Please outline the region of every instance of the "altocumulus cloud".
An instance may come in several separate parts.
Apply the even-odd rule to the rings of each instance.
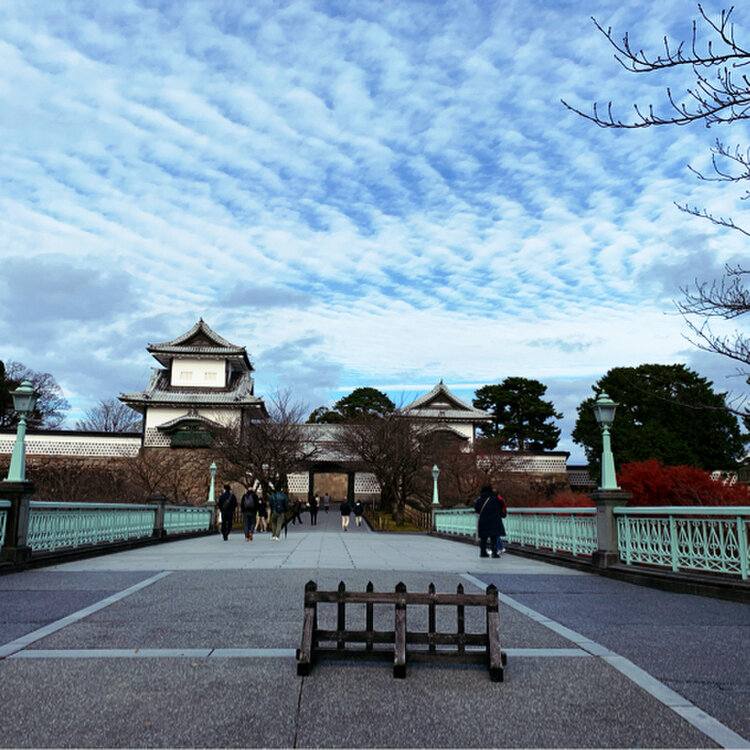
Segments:
[[[30,360],[43,345],[62,369],[73,344],[102,359],[84,386],[69,382],[78,399],[107,396],[125,388],[105,359],[121,356],[129,376],[147,363],[143,346],[182,333],[201,315],[223,335],[261,354],[258,382],[290,382],[315,394],[344,385],[437,381],[494,382],[512,374],[587,383],[613,366],[682,358],[684,328],[678,316],[668,316],[673,277],[696,266],[709,271],[742,254],[741,240],[688,220],[672,201],[718,207],[721,214],[738,213],[739,197],[693,182],[684,169],[711,145],[702,128],[628,133],[602,132],[561,108],[560,97],[584,107],[593,100],[659,101],[660,83],[621,72],[589,16],[657,47],[664,33],[683,39],[696,9],[679,1],[621,3],[616,0],[404,3],[397,0],[358,3],[258,0],[89,3],[7,0],[0,10],[0,95],[3,99],[0,228],[10,258],[2,280],[3,339],[12,358]],[[28,294],[38,301],[25,324],[16,311]],[[37,255],[37,273],[25,278],[20,262]],[[58,320],[78,323],[62,337]],[[275,348],[288,342],[289,360]],[[124,341],[137,348],[125,356]]]

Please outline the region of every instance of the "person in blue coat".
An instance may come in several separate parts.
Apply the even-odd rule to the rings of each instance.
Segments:
[[[494,491],[490,485],[485,485],[482,489],[480,495],[474,503],[475,510],[479,515],[477,532],[480,540],[480,557],[488,557],[487,548],[487,539],[490,538],[492,558],[499,558],[502,547],[501,537],[505,535],[503,520],[507,513],[503,499]],[[500,547],[497,545],[500,538]]]

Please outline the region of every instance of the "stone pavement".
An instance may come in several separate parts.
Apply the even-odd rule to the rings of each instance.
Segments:
[[[239,532],[224,543],[219,535],[170,543],[0,577],[0,747],[750,747],[750,605],[658,591],[510,555],[498,560],[480,559],[474,546],[418,535],[377,534],[363,528],[341,532],[334,507],[328,516],[320,512],[318,528],[291,526],[288,538],[274,543],[266,533],[247,543]],[[493,581],[501,591],[500,640],[509,657],[503,683],[491,683],[486,669],[475,666],[409,664],[406,680],[394,680],[388,664],[336,661],[318,662],[309,677],[297,678],[294,652],[301,638],[303,586],[309,578],[330,589],[343,579],[348,589],[363,589],[371,579],[377,589],[391,590],[401,580],[413,591],[425,591],[432,581],[439,591],[480,590]]]

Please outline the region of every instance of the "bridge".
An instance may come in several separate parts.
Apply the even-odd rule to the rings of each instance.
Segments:
[[[329,514],[320,513],[318,527],[290,525],[288,537],[272,544],[269,534],[259,534],[249,543],[236,531],[225,544],[219,535],[192,537],[0,576],[0,746],[18,747],[750,747],[750,604],[662,591],[511,554],[480,560],[476,546],[423,534],[383,534],[352,526],[344,534],[335,505]],[[455,591],[459,583],[469,592],[481,592],[490,582],[500,590],[500,644],[508,656],[504,682],[491,682],[485,669],[475,665],[409,664],[405,680],[395,680],[383,663],[323,661],[306,677],[296,676],[295,649],[300,645],[304,583],[312,579],[322,588],[333,589],[343,580],[348,590],[363,589],[372,580],[376,590],[391,590],[402,581],[409,591]]]

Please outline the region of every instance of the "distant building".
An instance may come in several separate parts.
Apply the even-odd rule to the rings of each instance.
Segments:
[[[155,369],[145,391],[121,394],[120,400],[143,415],[143,446],[148,447],[203,447],[211,444],[210,429],[237,423],[241,419],[257,417],[267,413],[262,399],[254,395],[253,369],[245,348],[232,344],[212,330],[201,318],[190,330],[170,341],[147,346],[147,350],[163,367]]]
[[[453,394],[441,380],[434,388],[427,393],[420,396],[401,410],[404,415],[412,419],[433,425],[436,430],[445,430],[466,441],[470,447],[477,438],[477,429],[491,422],[493,418],[491,414],[468,404]]]

